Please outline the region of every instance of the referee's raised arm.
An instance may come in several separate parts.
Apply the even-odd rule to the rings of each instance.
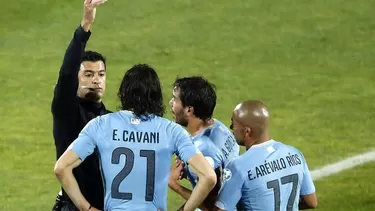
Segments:
[[[90,120],[98,116],[110,113],[102,102],[102,98],[105,92],[106,80],[106,60],[104,56],[98,52],[85,50],[86,46],[91,34],[90,28],[95,19],[96,7],[105,2],[105,0],[85,0],[84,5],[82,21],[75,31],[72,39],[65,53],[63,61],[58,75],[58,79],[55,88],[51,108],[53,119],[53,135],[55,143],[57,160],[66,151],[69,146],[78,136],[80,132]],[[104,196],[104,192],[98,157],[94,153],[86,158],[86,160],[78,167],[73,170],[73,174],[80,188],[83,195],[87,200],[89,204],[103,210]],[[72,202],[69,195],[62,189],[57,196],[56,202],[52,209],[54,211],[62,211],[60,210],[74,211],[78,210]]]
[[[72,114],[72,110],[75,110],[77,103],[76,96],[77,98],[78,80],[77,76],[80,68],[82,58],[85,52],[85,48],[91,34],[90,29],[91,25],[94,21],[95,18],[96,8],[91,8],[84,5],[83,18],[81,23],[75,31],[72,39],[65,53],[62,65],[60,69],[57,83],[55,87],[54,93],[54,97],[52,103],[52,112],[56,115],[60,115],[63,117],[70,118],[66,115]]]

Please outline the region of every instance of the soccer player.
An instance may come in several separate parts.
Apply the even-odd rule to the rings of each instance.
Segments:
[[[216,204],[216,211],[230,210],[258,211],[262,210],[273,211],[295,211],[299,209],[299,200],[301,196],[300,208],[315,208],[317,205],[317,198],[315,192],[315,187],[313,182],[305,159],[302,153],[295,148],[274,140],[269,137],[269,113],[266,107],[262,102],[254,100],[248,100],[236,106],[232,114],[232,122],[231,127],[236,139],[239,144],[245,146],[248,150],[243,154],[229,163],[224,170],[224,183],[217,200]],[[239,201],[238,208],[235,207]]]
[[[156,210],[167,210],[167,197],[169,170],[169,164],[173,153],[178,153],[182,160],[188,163],[200,179],[185,206],[183,210],[195,210],[216,184],[216,177],[215,173],[198,149],[194,146],[188,133],[179,125],[162,117],[165,111],[159,78],[155,70],[147,65],[135,65],[125,73],[118,94],[122,107],[121,111],[101,116],[94,119],[83,129],[79,136],[57,162],[55,166],[55,173],[58,179],[76,206],[81,210],[94,210],[82,195],[72,173],[72,169],[76,167],[98,148],[105,187],[105,210],[157,211]]]
[[[90,27],[95,18],[95,8],[104,2],[100,1],[93,2],[86,0],[84,4],[83,18],[80,26],[76,29],[73,37],[66,51],[55,89],[51,109],[53,116],[53,134],[55,142],[57,160],[59,158],[78,135],[83,128],[90,120],[99,115],[105,114],[109,112],[101,101],[101,99],[105,91],[106,75],[106,59],[99,53],[91,51],[85,51],[85,47],[90,35]],[[74,175],[84,195],[90,203],[99,208],[103,208],[103,204],[104,198],[102,180],[97,157],[93,155],[88,157],[82,165],[74,170]],[[53,211],[68,210],[74,211],[77,210],[64,190],[62,190],[57,196],[56,202],[52,209]]]
[[[195,76],[176,79],[173,86],[173,96],[170,101],[173,117],[176,123],[186,127],[193,139],[193,142],[198,148],[209,162],[217,174],[218,180],[217,184],[200,208],[205,209],[212,209],[214,205],[217,194],[220,188],[221,172],[222,168],[231,160],[239,155],[239,146],[236,142],[234,137],[230,130],[222,123],[212,117],[216,103],[216,97],[215,86],[202,77]],[[182,170],[194,188],[199,177],[191,172],[191,168],[181,163],[178,159],[176,165],[172,165],[169,185],[172,190],[177,193],[186,200],[190,198],[191,191],[178,183],[179,178]],[[181,168],[185,166],[185,169]]]

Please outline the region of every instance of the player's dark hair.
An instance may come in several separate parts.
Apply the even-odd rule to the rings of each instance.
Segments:
[[[155,70],[151,67],[146,64],[139,64],[135,65],[125,73],[118,92],[118,96],[121,102],[121,110],[131,110],[135,115],[139,117],[143,116],[146,117],[151,114],[159,116],[163,116],[165,112],[165,107],[163,103],[163,99],[161,86],[159,78]]]
[[[101,54],[97,52],[93,51],[85,51],[85,52],[81,60],[82,62],[87,61],[95,62],[97,61],[101,61],[103,62],[105,67],[106,67],[106,60],[105,56],[104,56]]]
[[[202,77],[198,76],[189,77],[179,78],[176,79],[173,85],[180,93],[180,97],[183,107],[190,106],[194,108],[194,115],[199,118],[205,121],[206,120],[211,119],[216,105],[216,89],[215,85],[211,83],[207,80]]]

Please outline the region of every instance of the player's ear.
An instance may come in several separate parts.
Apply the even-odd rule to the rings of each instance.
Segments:
[[[245,136],[251,137],[252,130],[250,129],[252,128],[246,127],[245,130]]]
[[[190,115],[194,114],[194,108],[191,106],[187,106],[186,111],[187,109],[187,114]]]

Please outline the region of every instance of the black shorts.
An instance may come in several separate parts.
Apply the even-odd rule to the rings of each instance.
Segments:
[[[54,207],[53,205],[52,211],[79,211],[72,202],[68,201],[61,200],[61,196],[59,195],[57,195],[56,201]]]

